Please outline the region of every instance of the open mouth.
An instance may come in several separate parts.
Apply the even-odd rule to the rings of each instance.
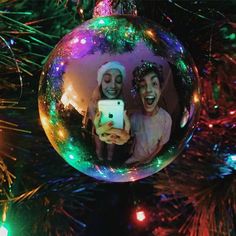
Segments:
[[[145,97],[145,101],[148,105],[152,105],[154,102],[156,98],[156,97],[152,95],[149,95]]]

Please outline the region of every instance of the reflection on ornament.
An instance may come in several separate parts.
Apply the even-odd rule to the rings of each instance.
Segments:
[[[178,40],[171,34],[164,31],[161,27],[134,16],[110,16],[92,19],[79,26],[61,40],[51,54],[42,72],[39,90],[39,110],[42,125],[51,143],[57,152],[72,166],[83,173],[101,180],[118,182],[133,181],[146,177],[160,170],[172,162],[181,151],[192,136],[193,128],[198,115],[200,99],[196,66],[192,63],[192,59]],[[112,123],[103,125],[100,121],[97,104],[100,99],[123,99],[127,116],[120,114],[125,124],[123,128],[118,130],[114,128]],[[104,71],[98,75],[99,69],[103,64],[111,66]],[[140,78],[133,77],[134,71],[138,71],[142,67],[142,73],[136,73]],[[126,73],[122,73],[119,65],[123,66]],[[117,111],[114,106],[111,112]],[[151,67],[146,67],[147,61]],[[132,137],[126,141],[125,137]]]
[[[190,114],[189,113],[189,112],[185,106],[184,111],[182,118],[180,122],[180,126],[181,128],[185,127],[185,126],[187,123],[189,119]]]

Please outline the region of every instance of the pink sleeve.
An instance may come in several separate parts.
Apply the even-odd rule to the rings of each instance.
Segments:
[[[163,145],[167,143],[169,141],[170,137],[172,122],[172,120],[169,114],[170,113],[165,112],[165,121],[164,126],[163,133],[160,144]]]

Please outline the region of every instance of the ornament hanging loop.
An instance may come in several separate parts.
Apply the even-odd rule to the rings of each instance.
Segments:
[[[96,17],[106,16],[117,15],[130,15],[137,16],[137,9],[136,5],[135,0],[98,0],[95,7],[94,8],[93,15],[94,19]]]

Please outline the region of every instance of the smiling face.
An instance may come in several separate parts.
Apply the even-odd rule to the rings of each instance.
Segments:
[[[114,99],[118,97],[121,92],[123,79],[122,76],[121,72],[117,69],[110,69],[106,71],[103,76],[101,85],[103,94],[109,99]]]
[[[158,102],[161,94],[161,90],[159,81],[158,76],[155,72],[151,72],[146,75],[138,82],[139,94],[142,101],[144,110],[147,115],[152,115],[156,113],[159,107],[158,106]]]

